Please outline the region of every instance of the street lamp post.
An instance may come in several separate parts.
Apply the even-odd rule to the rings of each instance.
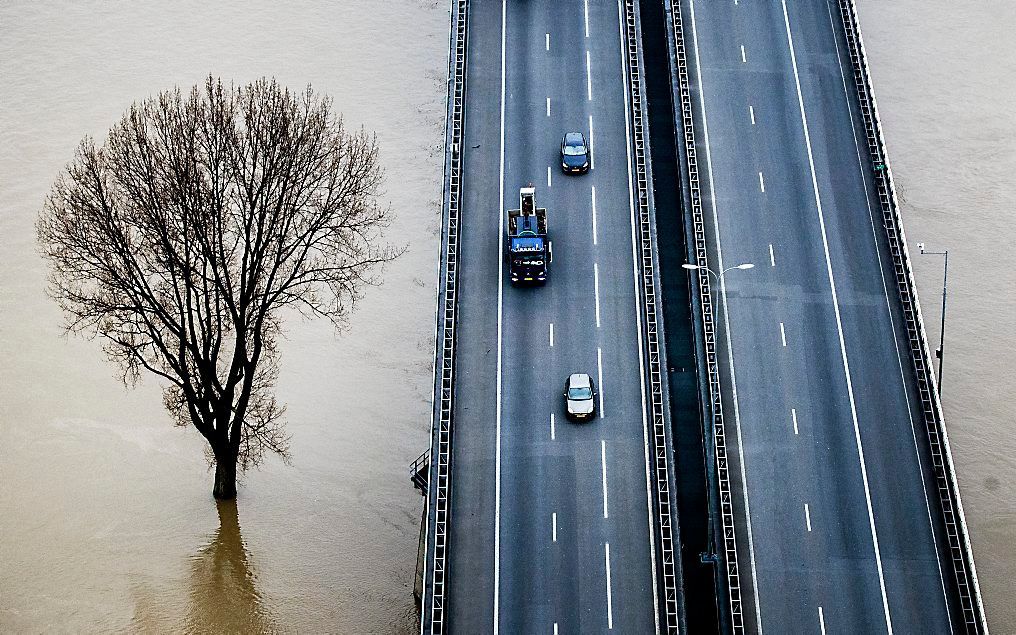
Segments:
[[[682,268],[690,270],[696,270],[701,269],[706,271],[711,274],[715,275],[718,279],[722,279],[722,277],[726,272],[737,269],[740,270],[745,270],[753,268],[755,265],[752,263],[744,263],[727,268],[717,273],[707,267],[688,263],[682,264]]]
[[[752,263],[743,263],[723,269],[718,273],[705,266],[688,263],[682,264],[682,268],[689,270],[704,270],[708,273],[714,275],[722,285],[723,278],[724,274],[732,270],[745,270],[752,269],[755,265]]]
[[[948,261],[949,250],[939,251],[926,251],[924,243],[918,243],[919,252],[923,255],[939,255],[944,256],[944,266],[942,296],[941,323],[940,330],[940,345],[936,352],[936,356],[938,359],[938,387],[939,397],[941,398],[942,391],[944,348],[944,333],[946,321],[947,291]]]
[[[688,270],[704,270],[709,274],[714,275],[722,284],[723,275],[732,270],[746,270],[754,267],[754,263],[744,263],[723,269],[718,273],[705,266],[685,263],[681,267]],[[701,562],[717,562],[717,552],[715,544],[715,519],[711,511],[709,517],[709,531],[708,544],[709,552],[700,554]],[[712,417],[706,417],[706,425],[708,429],[704,432],[712,438],[715,436],[714,423]],[[713,492],[711,487],[706,488],[710,509],[712,509]],[[716,477],[707,465],[707,473]],[[717,327],[715,332],[720,332]]]

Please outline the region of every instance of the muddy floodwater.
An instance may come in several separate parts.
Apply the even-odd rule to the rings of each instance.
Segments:
[[[260,2],[2,3],[0,9],[0,481],[0,632],[275,631],[407,634],[417,621],[412,589],[422,499],[407,480],[408,465],[428,444],[447,52],[447,2],[345,0],[338,2]],[[34,245],[34,221],[46,192],[84,134],[101,138],[132,102],[173,86],[199,84],[208,72],[242,84],[268,74],[297,90],[309,83],[331,96],[348,125],[377,131],[387,174],[386,195],[398,217],[388,236],[409,250],[386,271],[384,287],[370,290],[342,336],[323,321],[288,320],[277,396],[287,404],[293,459],[290,467],[273,458],[246,478],[235,506],[215,507],[199,434],[170,424],[154,380],[127,392],[95,341],[61,337],[61,314],[44,293],[44,267]]]
[[[343,2],[160,2],[51,4],[7,1],[0,6],[0,589],[0,632],[270,632],[411,633],[416,627],[412,585],[422,499],[407,482],[407,466],[428,444],[446,67],[447,1]],[[193,429],[172,428],[153,380],[126,391],[95,341],[61,337],[61,314],[44,293],[45,268],[35,248],[33,223],[50,185],[86,133],[100,139],[131,102],[175,85],[198,84],[208,72],[241,83],[271,74],[293,89],[309,84],[331,95],[349,125],[377,131],[388,176],[386,194],[398,217],[388,236],[409,250],[387,270],[383,288],[370,290],[343,335],[322,321],[287,320],[278,397],[287,404],[293,459],[289,467],[272,458],[245,478],[236,504],[214,505],[200,437]],[[938,342],[941,259],[916,255],[915,242],[950,251],[949,319],[946,333],[945,408],[989,619],[995,632],[1016,632],[1016,486],[1016,231],[1016,120],[1011,113],[1016,55],[1008,43],[1016,23],[1016,4],[1006,0],[959,4],[944,0],[858,1],[931,338]]]

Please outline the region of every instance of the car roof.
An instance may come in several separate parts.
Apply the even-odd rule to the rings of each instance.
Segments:
[[[584,138],[581,132],[569,132],[565,134],[564,140],[566,144],[571,145],[584,145]]]
[[[585,373],[575,373],[569,376],[569,386],[578,388],[579,387],[587,387],[591,385],[591,379],[589,375]]]

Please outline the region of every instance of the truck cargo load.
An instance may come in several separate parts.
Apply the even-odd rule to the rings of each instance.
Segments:
[[[508,210],[508,214],[506,255],[512,283],[544,283],[547,279],[548,266],[550,258],[550,247],[547,228],[547,209],[537,208],[535,202],[535,188],[531,186],[520,189],[520,204],[518,209]]]

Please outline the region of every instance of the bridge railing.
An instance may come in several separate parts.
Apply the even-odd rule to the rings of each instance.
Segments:
[[[651,425],[649,442],[651,479],[655,490],[655,539],[660,551],[660,581],[663,587],[660,594],[664,620],[660,625],[661,632],[677,634],[680,628],[681,599],[679,585],[679,554],[675,549],[675,532],[670,451],[663,379],[655,256],[656,252],[650,199],[647,136],[644,113],[638,8],[637,0],[624,0],[622,32],[626,81],[631,115],[632,146],[634,162],[634,185],[636,193],[636,231],[642,302],[649,395]]]
[[[716,315],[710,280],[706,228],[701,187],[701,173],[697,156],[694,109],[682,10],[680,0],[666,0],[665,5],[670,19],[668,40],[672,41],[672,81],[674,85],[674,101],[675,119],[680,129],[678,153],[684,178],[685,205],[691,216],[691,250],[694,254],[692,263],[699,267],[694,273],[695,287],[698,291],[697,303],[701,317],[701,340],[697,345],[707,377],[708,399],[705,415],[710,419],[722,534],[722,553],[717,554],[722,560],[729,611],[729,630],[734,633],[743,633],[745,628],[741,597],[741,583],[738,558],[719,369],[719,345],[715,319]]]
[[[458,296],[457,292],[463,125],[465,86],[468,0],[450,0],[449,66],[445,138],[445,157],[441,251],[436,329],[434,408],[432,417],[426,546],[426,560],[421,608],[421,633],[443,634],[447,632],[446,612],[447,592],[448,530],[450,526],[451,449],[453,417],[455,342]]]
[[[888,162],[882,129],[875,101],[854,0],[838,0],[839,7],[870,160],[895,274],[896,284],[903,310],[912,360],[916,374],[925,427],[928,437],[938,496],[945,526],[950,558],[962,610],[962,619],[967,633],[987,633],[987,627],[971,548],[932,364],[932,358],[922,317],[893,178]]]

